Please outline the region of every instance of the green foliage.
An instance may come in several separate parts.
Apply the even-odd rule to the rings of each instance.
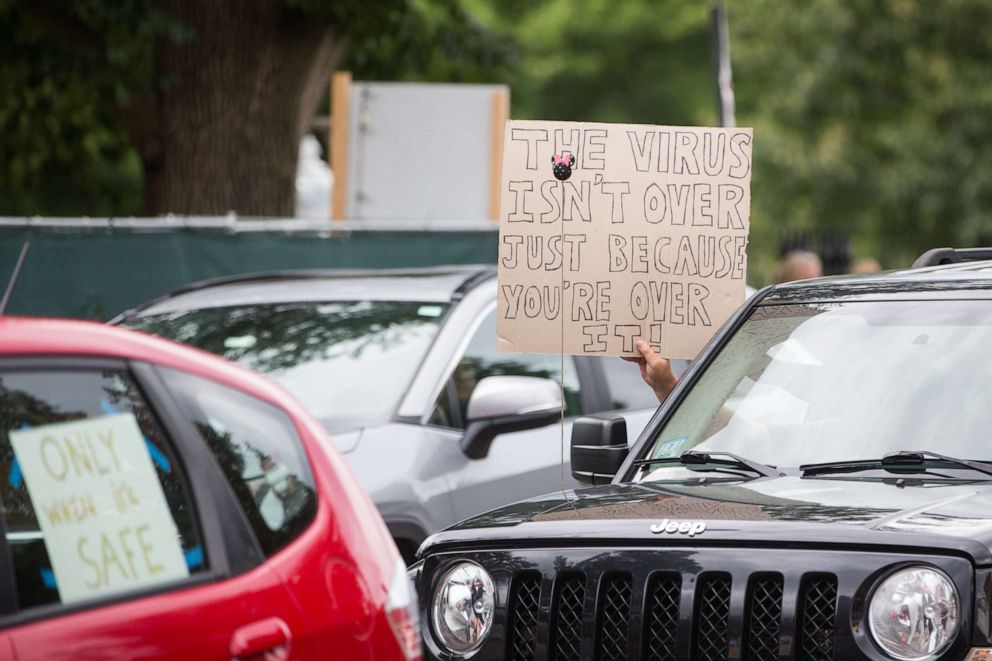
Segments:
[[[886,267],[906,266],[924,249],[940,245],[972,245],[992,243],[992,224],[985,220],[992,205],[992,153],[984,149],[992,136],[992,85],[989,78],[992,47],[986,28],[992,16],[992,4],[982,0],[911,2],[904,0],[814,0],[804,3],[784,3],[777,0],[727,0],[739,125],[755,128],[752,233],[749,255],[753,285],[770,280],[784,232],[834,230],[851,236],[856,256],[878,256]],[[710,125],[716,122],[711,42],[710,3],[649,0],[547,0],[543,2],[467,0],[482,22],[517,42],[517,66],[506,80],[513,85],[513,116],[527,118]]]
[[[476,0],[471,7],[487,24],[491,24],[518,43],[518,64],[508,81],[513,87],[513,117],[543,119],[678,124],[712,124],[715,120],[709,35],[710,13],[708,3],[687,3],[676,0],[585,0],[579,3],[568,0],[548,0],[544,2],[503,2]]]
[[[752,245],[774,241],[778,228],[839,228],[855,236],[855,251],[879,257],[885,266],[905,266],[924,249],[944,245],[972,245],[992,242],[992,225],[986,220],[992,204],[992,154],[986,148],[992,135],[992,85],[989,78],[992,47],[986,28],[992,16],[992,4],[978,0],[950,0],[943,2],[816,0],[801,5],[770,0],[746,0],[729,5],[739,122],[755,127]],[[762,252],[752,265],[769,274],[772,255]]]
[[[391,0],[381,3],[368,3],[356,0],[357,5],[375,4],[375,10],[352,16],[348,24],[352,47],[344,68],[352,72],[356,80],[398,80],[428,82],[488,83],[505,80],[514,67],[516,50],[512,39],[482,25],[460,0]]]
[[[158,2],[145,0],[0,0],[0,159],[0,215],[134,215],[142,210],[142,167],[135,136],[128,133],[127,114],[135,115],[159,91],[176,82],[170,72],[157,70],[154,52],[156,40],[210,39],[210,35],[198,35],[170,17]],[[321,21],[350,42],[350,62],[359,78],[389,78],[458,81],[487,81],[499,76],[512,56],[512,48],[476,23],[457,0],[271,0],[283,3],[284,11],[303,13],[310,20]]]
[[[783,231],[833,229],[852,235],[856,254],[878,256],[886,266],[903,266],[928,246],[992,243],[992,225],[985,219],[992,204],[992,153],[984,148],[992,136],[992,46],[986,28],[992,18],[992,4],[984,0],[811,0],[802,4],[770,0],[728,0],[739,124],[755,128],[751,265],[754,285],[770,278]],[[510,83],[514,117],[681,124],[714,124],[715,106],[710,34],[710,3],[673,0],[377,0],[280,0],[286,9],[325,22],[350,41],[346,66],[360,79]],[[172,83],[167,72],[154,71],[154,39],[197,39],[150,0],[0,0],[0,214],[129,214],[140,209],[141,161],[120,117],[141,97]]]
[[[151,76],[151,43],[156,35],[181,33],[149,0],[16,2],[0,0],[0,99],[0,213],[112,215],[135,212],[140,202],[140,162],[115,112],[127,106],[133,95],[147,91],[154,81]]]

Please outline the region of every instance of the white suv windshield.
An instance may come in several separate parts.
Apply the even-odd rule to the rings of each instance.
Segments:
[[[810,463],[879,458],[888,453],[903,450],[927,450],[966,459],[992,460],[992,408],[986,398],[992,390],[992,372],[986,362],[992,342],[992,301],[893,301],[769,306],[757,308],[706,369],[658,435],[646,458],[678,456],[687,450],[731,452],[765,464],[788,468]],[[642,466],[636,480],[668,479],[671,470],[662,465]]]
[[[345,431],[388,421],[428,349],[447,310],[447,305],[407,302],[361,301],[320,303],[251,305],[183,311],[150,316],[127,322],[131,326],[210,351],[269,375],[290,391],[332,431]]]

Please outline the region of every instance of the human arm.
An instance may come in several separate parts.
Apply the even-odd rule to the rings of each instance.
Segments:
[[[678,381],[672,370],[670,361],[654,352],[645,340],[637,340],[635,344],[635,350],[641,355],[633,357],[622,357],[627,361],[637,363],[643,380],[653,391],[660,402],[664,401],[674,388]]]

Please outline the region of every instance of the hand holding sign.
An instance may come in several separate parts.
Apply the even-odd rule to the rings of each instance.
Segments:
[[[652,350],[648,344],[642,340],[636,340],[635,349],[640,355],[636,357],[623,356],[623,359],[638,364],[642,378],[653,391],[660,402],[664,401],[676,386],[678,381],[674,374],[669,360],[660,356]]]
[[[635,341],[643,339],[656,353],[679,358],[692,358],[743,300],[750,203],[751,130],[548,122],[508,122],[505,136],[499,258],[498,348],[503,351],[637,356]]]

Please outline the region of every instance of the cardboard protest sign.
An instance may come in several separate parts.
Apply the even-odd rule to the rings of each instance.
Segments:
[[[177,531],[143,437],[133,415],[129,413],[42,426],[8,433],[44,537],[62,603],[67,603],[184,578],[188,573]]]
[[[704,128],[562,122],[508,121],[504,138],[499,249],[498,350],[507,351],[604,355],[634,355],[634,341],[642,337],[660,354],[673,358],[693,358],[718,328],[744,300],[747,237],[749,226],[752,129],[740,128]]]

